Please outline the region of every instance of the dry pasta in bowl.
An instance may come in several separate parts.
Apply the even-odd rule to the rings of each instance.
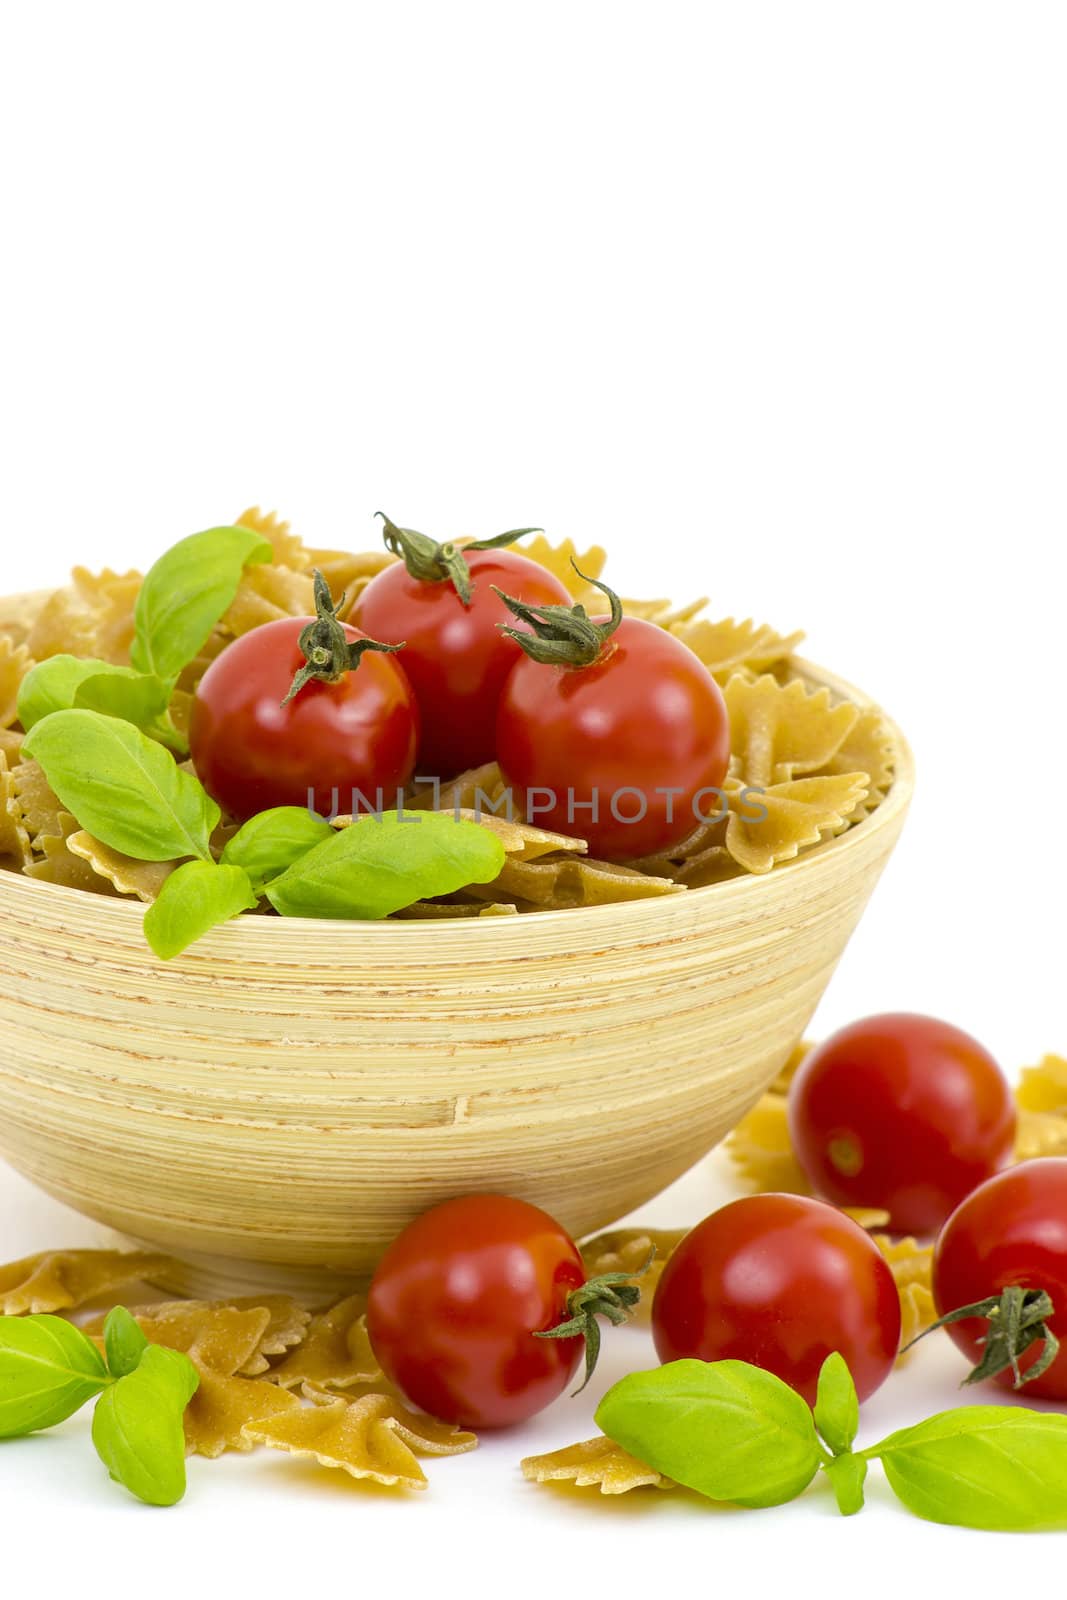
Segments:
[[[278,516],[250,508],[232,524],[181,542],[147,575],[75,568],[70,584],[52,593],[5,604],[0,619],[0,866],[39,881],[160,906],[145,922],[158,954],[171,957],[214,923],[242,913],[307,914],[316,888],[298,884],[300,860],[315,850],[332,872],[371,873],[384,866],[380,849],[365,861],[320,828],[292,828],[291,807],[242,804],[239,819],[224,804],[241,786],[213,779],[220,764],[207,736],[189,741],[200,695],[238,642],[316,615],[316,572],[333,629],[346,626],[389,569],[411,584],[409,530],[398,529],[389,550],[361,554],[307,547]],[[580,800],[569,828],[541,826],[531,788],[516,787],[497,759],[431,780],[424,776],[421,745],[414,763],[388,764],[396,804],[421,818],[432,810],[455,824],[444,850],[479,826],[492,837],[442,873],[438,862],[413,868],[394,905],[362,904],[358,892],[323,906],[321,915],[442,921],[603,905],[676,895],[774,869],[846,832],[882,805],[893,782],[897,738],[882,713],[814,681],[795,651],[803,636],[760,624],[708,618],[703,600],[676,609],[664,600],[621,600],[623,621],[660,635],[700,665],[721,710],[729,751],[713,803],[650,850],[613,851],[603,860],[583,832]],[[604,550],[551,543],[539,532],[499,553],[476,544],[447,546],[456,562],[509,557],[518,571],[534,565],[586,617],[604,609]],[[169,826],[147,827],[87,794],[86,770],[96,790],[140,778],[148,790],[164,783]],[[532,617],[533,637],[548,633],[559,604]],[[334,834],[358,818],[334,802]],[[122,727],[122,746],[105,738],[104,715]],[[304,688],[322,701],[334,683],[319,681]],[[191,608],[184,597],[194,582],[204,591]],[[395,674],[391,655],[367,660]],[[488,594],[487,579],[474,572],[475,593]],[[287,880],[272,894],[266,872]]]

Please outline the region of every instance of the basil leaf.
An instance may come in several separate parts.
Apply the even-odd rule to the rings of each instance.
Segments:
[[[143,729],[166,714],[173,690],[171,684],[152,674],[143,674],[129,668],[115,667],[110,672],[89,675],[79,683],[75,691],[74,706],[97,711],[128,721]]]
[[[260,888],[303,857],[315,846],[332,837],[335,831],[328,823],[305,807],[277,807],[251,817],[226,844],[220,858],[220,864],[243,867],[256,887]]]
[[[74,709],[54,712],[36,724],[22,745],[23,753],[37,760],[64,807],[75,816],[82,827],[113,849],[142,861],[160,861],[196,855],[208,860],[210,835],[221,813],[194,776],[181,770],[167,751],[130,724],[98,712]]]
[[[18,692],[17,707],[18,720],[26,732],[45,717],[55,711],[73,708],[79,688],[86,681],[111,672],[129,673],[130,669],[116,667],[105,661],[60,654],[37,663],[22,681]]]
[[[267,898],[282,915],[321,918],[379,919],[420,899],[446,894],[475,882],[491,882],[502,866],[506,855],[498,836],[478,824],[453,818],[444,813],[425,812],[400,818],[394,813],[363,817],[319,844],[266,888]]]
[[[848,1516],[861,1511],[865,1503],[863,1490],[867,1472],[867,1461],[863,1455],[845,1451],[823,1465],[823,1470],[831,1482],[841,1514]]]
[[[1011,1407],[976,1406],[950,1410],[894,1434],[863,1454],[880,1459],[892,1489],[909,1510],[928,1520],[979,1529],[1009,1531],[1046,1531],[1067,1528],[1067,1417]]]
[[[186,1485],[183,1411],[200,1383],[195,1366],[186,1355],[155,1345],[147,1346],[136,1369],[117,1380],[97,1402],[92,1423],[92,1440],[111,1477],[149,1505],[169,1506],[182,1498]]]
[[[824,1362],[819,1374],[814,1419],[819,1433],[836,1456],[849,1451],[858,1431],[859,1419],[859,1406],[857,1392],[847,1364],[839,1353],[833,1352]]]
[[[204,645],[214,627],[233,602],[245,564],[271,561],[273,552],[270,543],[258,533],[244,527],[219,527],[189,536],[171,547],[150,569],[139,592],[134,612],[135,634],[130,653],[132,665],[141,672],[152,673],[165,680],[174,679]]]
[[[249,877],[243,868],[196,860],[185,863],[167,877],[157,898],[147,909],[144,919],[145,936],[154,953],[163,960],[172,959],[211,929],[256,906],[257,902]]]
[[[607,1436],[653,1468],[714,1500],[754,1507],[774,1506],[797,1497],[811,1481],[823,1459],[809,1407],[801,1397],[777,1377],[757,1367],[733,1360],[710,1363],[686,1359],[625,1377],[606,1394],[596,1412],[596,1421]]]
[[[120,1378],[135,1370],[140,1362],[149,1342],[137,1321],[127,1309],[117,1305],[107,1315],[104,1325],[104,1339],[108,1370],[114,1378]]]
[[[76,1327],[58,1316],[39,1314],[20,1317],[0,1317],[0,1438],[17,1436],[58,1424],[77,1411],[86,1401],[106,1387],[110,1381],[103,1359],[93,1342]]]

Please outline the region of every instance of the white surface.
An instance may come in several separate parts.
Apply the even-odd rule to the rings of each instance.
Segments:
[[[60,579],[70,562],[144,564],[175,538],[260,502],[288,513],[313,544],[374,544],[376,508],[429,531],[485,533],[539,519],[552,534],[608,542],[622,589],[712,595],[715,609],[809,629],[811,654],[881,697],[914,739],[922,781],[909,832],[820,1012],[822,1029],[875,1008],[928,1008],[974,1030],[1013,1068],[1067,1041],[1062,1005],[1062,799],[1063,455],[1067,312],[1063,193],[1065,12],[1056,4],[564,4],[126,5],[7,9],[0,44],[3,587],[13,590]],[[30,1439],[0,1452],[5,1586],[37,1552],[72,1586],[146,1574],[158,1594],[192,1578],[200,1594],[228,1567],[269,1593],[309,1566],[344,1590],[405,1594],[433,1583],[479,1596],[589,1590],[609,1567],[639,1594],[657,1580],[704,1591],[915,1587],[915,1559],[944,1593],[964,1569],[988,1586],[1019,1559],[1050,1566],[1063,1544],[962,1535],[913,1523],[872,1487],[868,1513],[845,1524],[818,1495],[780,1513],[718,1513],[648,1495],[623,1504],[524,1487],[514,1465],[524,1452],[587,1435],[594,1396],[555,1408],[533,1429],[432,1469],[433,1489],[413,1508],[263,1458],[192,1464],[188,1504],[163,1517],[110,1492],[83,1440]],[[957,1367],[949,1350],[930,1350],[868,1406],[864,1434],[952,1402]],[[85,1227],[6,1177],[0,1196],[4,1256],[86,1237]],[[612,1340],[601,1384],[648,1355],[639,1335]],[[697,1177],[663,1220],[695,1219],[713,1197]]]

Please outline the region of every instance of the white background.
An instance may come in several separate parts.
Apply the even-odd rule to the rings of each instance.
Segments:
[[[287,513],[312,545],[376,544],[375,509],[444,536],[540,521],[552,535],[606,543],[622,590],[711,596],[714,610],[808,629],[810,653],[883,700],[913,739],[922,783],[905,839],[823,1005],[822,1029],[873,1009],[927,1008],[972,1029],[1011,1069],[1067,1043],[1062,993],[1066,747],[1062,727],[1066,352],[1064,8],[1042,3],[571,4],[121,5],[98,2],[0,10],[0,423],[3,586],[12,591],[60,580],[70,563],[144,565],[171,541],[259,502]],[[692,1590],[940,1587],[981,1574],[987,1587],[1023,1559],[1054,1575],[1064,1544],[963,1534],[913,1523],[875,1488],[866,1515],[845,1524],[819,1496],[774,1513],[721,1512],[645,1494],[617,1504],[523,1486],[518,1456],[589,1434],[593,1396],[557,1406],[534,1428],[433,1469],[433,1489],[414,1507],[268,1459],[194,1463],[183,1509],[151,1514],[106,1486],[84,1440],[29,1439],[0,1454],[4,1584],[26,1567],[48,1586],[150,1583],[154,1592],[210,1593],[228,1570],[264,1594],[308,1574],[350,1592],[512,1594],[655,1584]],[[928,1350],[866,1408],[865,1437],[952,1401],[959,1367],[949,1348]],[[92,1238],[94,1231],[5,1174],[0,1180],[1,1255]],[[666,1222],[695,1220],[720,1191],[707,1171],[653,1209]],[[649,1355],[638,1334],[613,1339],[603,1383]]]

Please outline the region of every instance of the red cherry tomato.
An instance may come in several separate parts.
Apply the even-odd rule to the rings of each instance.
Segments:
[[[1067,1159],[1047,1157],[1031,1160],[991,1178],[968,1196],[950,1217],[936,1244],[933,1268],[933,1288],[939,1316],[979,1303],[1013,1286],[1048,1292],[1054,1309],[1046,1324],[1061,1342],[1061,1352],[1046,1372],[1025,1384],[1022,1395],[1067,1400]],[[951,1337],[976,1365],[981,1360],[989,1324],[983,1319],[971,1318],[947,1326]],[[1035,1343],[1018,1360],[1023,1375],[1040,1358],[1041,1346]],[[1007,1388],[1013,1385],[1011,1368],[997,1375],[996,1381]]]
[[[470,603],[465,606],[450,578],[431,582],[411,576],[402,561],[383,570],[362,592],[351,615],[372,638],[406,642],[402,660],[420,707],[422,727],[417,766],[418,774],[446,779],[495,759],[496,712],[504,682],[522,653],[517,643],[499,630],[498,624],[515,621],[491,586],[495,585],[536,605],[570,605],[571,597],[560,581],[545,568],[514,550],[467,551],[464,557],[472,583]]]
[[[356,668],[334,682],[308,681],[287,704],[282,704],[305,658],[297,642],[309,619],[282,619],[262,625],[237,639],[211,664],[196,690],[188,737],[194,764],[204,786],[225,810],[239,820],[275,806],[307,806],[311,795],[320,814],[350,811],[354,789],[375,806],[380,788],[384,806],[394,805],[396,790],[409,782],[414,767],[418,725],[417,705],[402,668],[390,654],[366,652]],[[357,628],[344,626],[345,639],[352,644],[365,637]]]
[[[973,1038],[952,1025],[930,1017],[903,1013],[869,1017],[836,1033],[807,1055],[792,1084],[789,1102],[790,1131],[797,1155],[815,1191],[840,1205],[886,1209],[894,1231],[933,1234],[963,1197],[1010,1159],[1017,1119],[1010,1089],[994,1058]]]
[[[558,1398],[573,1377],[584,1348],[582,1338],[540,1339],[534,1336],[568,1319],[567,1297],[587,1280],[581,1256],[567,1233],[548,1214],[522,1200],[496,1195],[477,1195],[444,1202],[418,1218],[405,1229],[384,1254],[371,1283],[368,1302],[368,1330],[374,1351],[386,1374],[416,1406],[443,1420],[471,1427],[500,1427],[525,1420]]]
[[[593,855],[611,860],[635,859],[679,844],[705,819],[721,814],[721,788],[729,763],[729,719],[722,693],[705,667],[688,648],[657,625],[625,616],[590,666],[554,666],[522,656],[504,686],[497,726],[497,758],[530,823],[587,839]]]
[[[652,1322],[655,1347],[662,1363],[683,1358],[744,1360],[774,1373],[814,1404],[820,1367],[837,1350],[849,1365],[861,1401],[875,1391],[889,1374],[898,1352],[901,1324],[899,1294],[889,1267],[871,1238],[850,1218],[819,1201],[782,1193],[740,1198],[711,1215],[689,1233],[665,1265],[653,1303]]]

